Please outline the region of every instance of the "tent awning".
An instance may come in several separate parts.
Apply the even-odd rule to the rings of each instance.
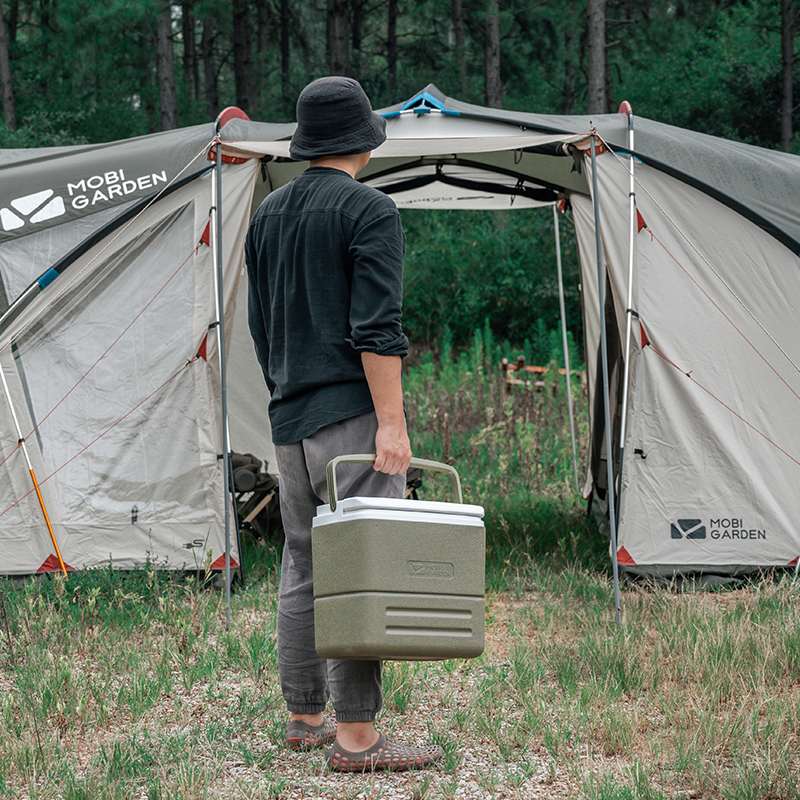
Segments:
[[[443,183],[438,181],[394,197],[398,205],[418,207],[492,209],[536,206],[542,203],[528,196],[525,204],[510,201],[510,196],[495,188],[519,185],[545,187],[554,191],[588,193],[585,176],[575,171],[572,159],[562,152],[558,155],[556,145],[576,142],[585,138],[586,133],[560,134],[544,133],[501,121],[463,119],[434,110],[427,114],[401,113],[387,119],[387,140],[372,153],[371,161],[359,175],[360,180],[382,189],[402,179],[420,175],[417,168],[427,172],[446,167],[446,173],[457,177],[460,170],[471,182],[486,184],[481,187],[458,187],[461,191],[455,192],[451,186],[443,193]],[[306,168],[308,163],[289,160],[289,139],[272,126],[236,119],[222,129],[225,153],[235,156],[266,156],[267,189],[274,189],[286,183]],[[555,197],[548,197],[544,203],[552,202]],[[274,138],[276,131],[283,138]]]
[[[525,130],[517,125],[499,122],[465,120],[437,113],[424,115],[406,114],[387,120],[387,140],[373,152],[373,159],[413,157],[516,150],[556,143],[577,141],[585,136],[577,134],[549,134]],[[272,138],[273,131],[262,130],[263,124],[235,119],[221,131],[225,151],[233,155],[254,156],[270,156],[278,158],[289,158],[289,138]]]
[[[497,173],[479,167],[463,166],[456,164],[443,164],[434,161],[365,179],[366,183],[389,194],[399,208],[411,208],[481,210],[506,210],[538,208],[550,205],[555,201],[555,194],[551,191],[522,182],[516,177]]]

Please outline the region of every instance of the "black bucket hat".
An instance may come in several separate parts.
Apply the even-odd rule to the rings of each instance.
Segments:
[[[300,94],[296,105],[297,127],[290,142],[290,156],[295,160],[309,160],[328,155],[341,155],[367,152],[376,148],[386,140],[386,122],[383,117],[373,112],[369,99],[358,81],[352,78],[340,76],[328,76],[316,80],[307,85]]]

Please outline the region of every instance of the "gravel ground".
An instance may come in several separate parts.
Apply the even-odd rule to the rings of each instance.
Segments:
[[[580,781],[543,749],[516,753],[514,760],[504,759],[494,742],[454,723],[454,711],[474,707],[479,683],[494,668],[503,666],[515,635],[509,632],[509,620],[517,608],[530,605],[532,597],[513,601],[499,597],[492,604],[485,656],[478,662],[459,662],[454,668],[446,669],[438,664],[414,664],[412,699],[402,715],[387,707],[382,717],[380,727],[387,735],[410,744],[425,745],[439,734],[457,741],[452,761],[446,761],[443,769],[369,775],[341,775],[327,771],[323,752],[293,753],[265,740],[263,746],[276,751],[272,778],[265,782],[260,770],[230,766],[213,792],[214,797],[249,796],[260,797],[269,792],[279,798],[313,798],[365,800],[407,800],[411,798],[457,798],[465,800],[572,798],[579,791]]]

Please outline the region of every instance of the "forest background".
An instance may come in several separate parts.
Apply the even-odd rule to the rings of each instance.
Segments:
[[[0,138],[1,147],[49,146],[113,140],[211,120],[227,105],[237,104],[256,120],[291,121],[297,94],[308,81],[325,74],[348,74],[359,78],[376,108],[406,99],[432,81],[446,94],[471,102],[544,113],[596,113],[616,111],[619,101],[629,99],[636,115],[762,146],[800,152],[800,136],[795,131],[795,31],[798,25],[795,0],[361,0],[186,0],[172,4],[151,0],[0,0],[0,79],[4,117]],[[502,350],[540,363],[559,359],[558,312],[551,215],[541,212],[504,213],[404,211],[407,245],[405,325],[417,348],[437,347],[443,336],[458,349],[488,323]],[[568,314],[573,343],[582,341],[577,263],[569,228],[564,235]]]

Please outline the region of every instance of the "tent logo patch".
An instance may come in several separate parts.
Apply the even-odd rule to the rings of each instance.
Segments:
[[[670,523],[670,535],[672,539],[705,540],[767,540],[767,531],[760,527],[747,527],[743,518],[722,518],[710,518],[706,520],[695,518],[678,519]]]
[[[15,198],[0,206],[0,229],[4,232],[13,232],[29,225],[48,221],[70,212],[90,212],[96,207],[111,203],[118,203],[146,192],[165,188],[168,183],[167,169],[129,177],[124,169],[120,168],[89,176],[67,181],[66,186],[46,189]]]
[[[168,181],[166,170],[141,175],[135,178],[129,178],[121,168],[67,183],[67,193],[70,199],[70,205],[76,210],[81,210],[114,200],[120,200],[129,195],[157,188],[161,185],[166,185]]]
[[[671,524],[670,530],[672,539],[680,539],[684,538],[691,539],[706,539],[706,528],[701,519],[679,519]]]
[[[11,231],[22,227],[27,223],[33,224],[46,221],[65,214],[66,210],[63,198],[55,194],[54,190],[47,189],[11,200],[8,207],[0,208],[0,222],[4,231]]]

